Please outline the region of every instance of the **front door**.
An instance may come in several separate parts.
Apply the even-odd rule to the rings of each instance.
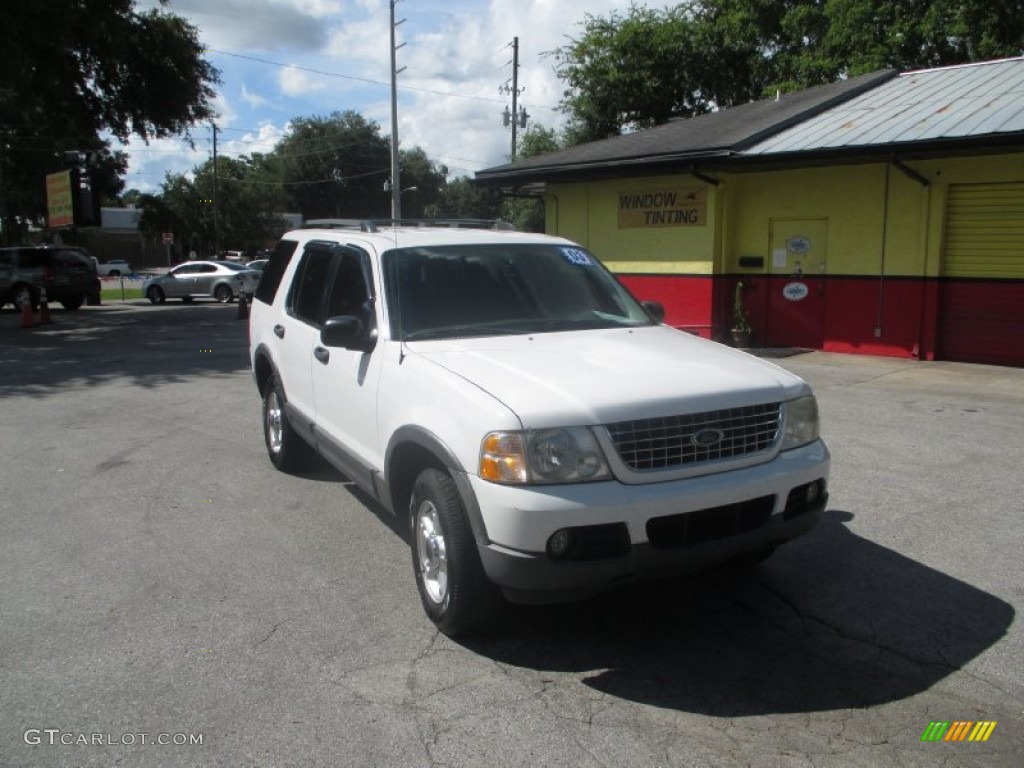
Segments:
[[[767,308],[768,312],[765,342],[767,346],[821,349],[824,341],[825,276],[827,247],[827,219],[773,219],[770,223],[770,255]]]

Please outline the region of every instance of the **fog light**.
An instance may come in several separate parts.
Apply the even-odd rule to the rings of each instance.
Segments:
[[[563,558],[568,552],[572,543],[572,538],[570,532],[565,529],[560,529],[553,534],[549,539],[547,545],[548,553],[555,558]]]
[[[818,498],[820,494],[820,489],[819,482],[816,481],[811,483],[807,486],[806,497],[806,504],[813,504]]]

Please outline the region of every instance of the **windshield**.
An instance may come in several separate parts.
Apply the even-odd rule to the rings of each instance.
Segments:
[[[507,244],[463,245],[398,249],[384,254],[392,337],[406,341],[652,325],[652,320],[630,294],[583,248],[568,245],[511,243]]]

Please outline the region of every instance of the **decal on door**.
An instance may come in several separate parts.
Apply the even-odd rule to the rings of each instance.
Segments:
[[[805,299],[809,294],[809,289],[806,283],[800,282],[790,282],[785,285],[782,291],[783,295],[787,300],[795,302]]]

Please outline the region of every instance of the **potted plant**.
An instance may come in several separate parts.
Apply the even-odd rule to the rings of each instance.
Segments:
[[[736,284],[734,299],[731,333],[733,346],[740,348],[749,348],[752,330],[743,301],[743,292],[747,286],[741,281]]]

